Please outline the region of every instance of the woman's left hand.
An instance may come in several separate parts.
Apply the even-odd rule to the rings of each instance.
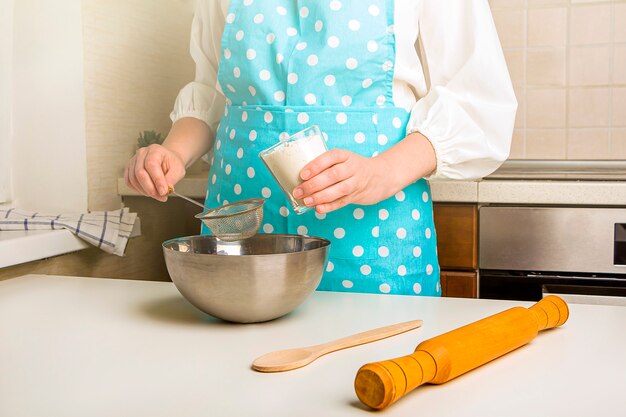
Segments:
[[[385,160],[378,157],[367,158],[343,149],[333,149],[321,155],[302,169],[300,175],[304,182],[294,189],[293,193],[295,198],[302,199],[307,206],[314,207],[320,213],[327,213],[341,208],[349,204],[371,205],[390,197],[395,194],[393,180],[389,175],[390,171]]]

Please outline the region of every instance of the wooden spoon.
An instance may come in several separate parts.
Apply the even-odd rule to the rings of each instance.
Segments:
[[[272,352],[259,357],[252,362],[252,368],[261,372],[279,372],[293,370],[307,365],[322,356],[328,353],[359,345],[368,343],[406,332],[422,326],[422,320],[416,320],[383,327],[371,330],[323,344],[301,348],[296,348]]]

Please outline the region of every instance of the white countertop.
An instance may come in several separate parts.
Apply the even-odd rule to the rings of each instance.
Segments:
[[[28,276],[0,282],[0,416],[20,417],[175,416],[290,416],[370,416],[357,399],[352,386],[357,369],[365,363],[408,354],[425,339],[511,307],[530,303],[480,300],[331,293],[317,292],[292,314],[269,323],[249,325],[226,324],[201,313],[184,301],[171,283],[49,276]],[[441,386],[422,386],[379,415],[389,416],[510,416],[614,416],[626,414],[623,398],[626,367],[626,307],[571,305],[570,319],[563,327],[541,333],[533,342],[493,362]],[[301,369],[279,374],[263,374],[252,371],[249,365],[255,357],[274,350],[320,343],[372,328],[413,319],[424,319],[424,327],[389,339],[330,354]]]

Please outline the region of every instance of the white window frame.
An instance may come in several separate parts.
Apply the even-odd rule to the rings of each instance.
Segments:
[[[11,199],[11,156],[12,122],[12,85],[13,55],[13,0],[0,0],[0,38],[0,204],[9,202]]]
[[[0,205],[45,213],[87,212],[87,188],[85,110],[83,73],[82,0],[63,0],[59,1],[41,0],[0,0]],[[90,246],[67,230],[30,231],[0,231],[0,268],[80,250]]]
[[[11,163],[10,180],[12,206],[20,209],[51,213],[84,212],[88,211],[88,194],[86,150],[84,70],[82,16],[82,0],[51,1],[47,0],[0,0],[2,5],[8,1],[13,3],[12,23],[13,41],[11,84],[12,88],[10,125],[12,137],[9,151]]]

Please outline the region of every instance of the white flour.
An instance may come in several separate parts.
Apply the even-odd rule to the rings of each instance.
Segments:
[[[291,142],[287,142],[262,157],[265,162],[283,189],[292,199],[296,201],[298,206],[303,206],[302,200],[294,199],[292,193],[295,187],[302,183],[300,176],[301,170],[310,162],[327,150],[324,140],[321,135],[315,134]]]

